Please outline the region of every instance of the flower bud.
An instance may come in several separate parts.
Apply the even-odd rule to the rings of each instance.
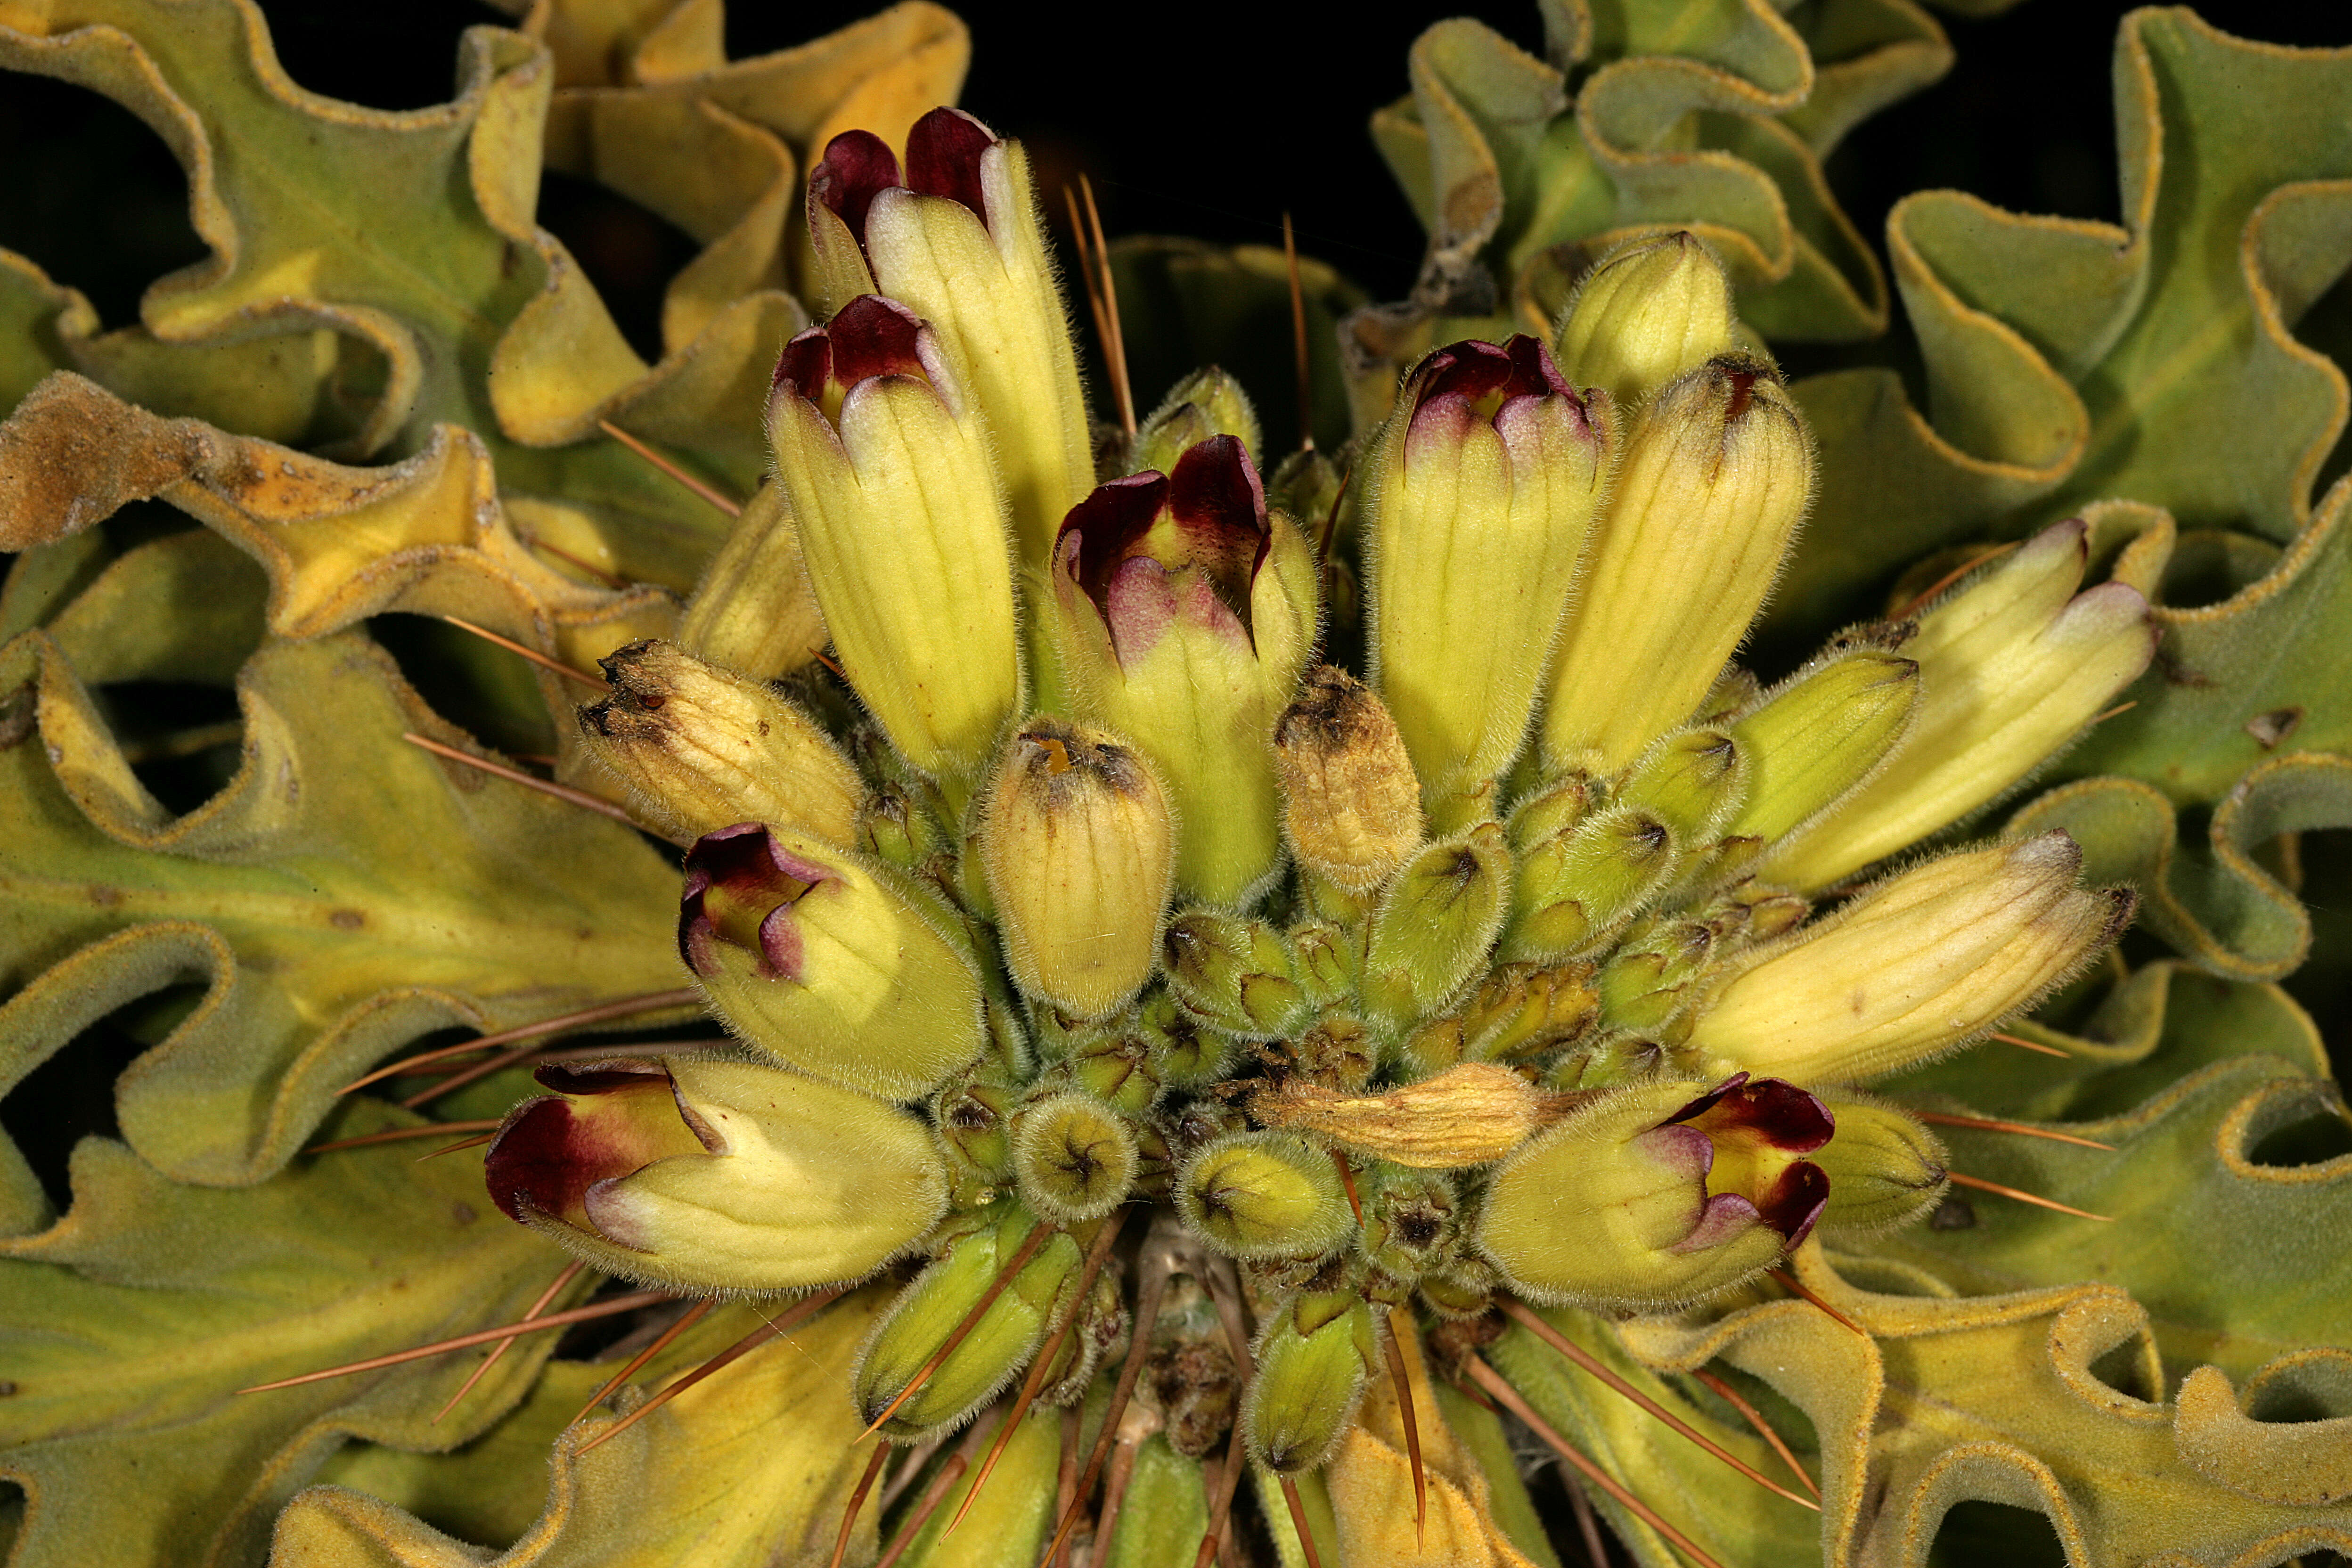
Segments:
[[[1464,1063],[1423,1080],[1378,1094],[1344,1095],[1306,1077],[1289,1079],[1257,1094],[1251,1103],[1251,1116],[1265,1127],[1307,1130],[1390,1164],[1428,1170],[1454,1169],[1488,1163],[1502,1158],[1567,1111],[1569,1100],[1536,1088],[1516,1071],[1491,1062]]]
[[[1079,1019],[1106,1017],[1133,997],[1154,971],[1160,919],[1171,889],[1175,831],[1160,784],[1137,752],[1111,734],[1040,715],[1012,738],[1000,755],[979,834],[979,847],[1012,971],[1024,989]]]
[[[1597,1020],[1599,1003],[1590,965],[1511,963],[1494,967],[1461,1013],[1465,1055],[1468,1059],[1507,1062],[1528,1058],[1581,1037]]]
[[[945,1209],[946,1173],[921,1121],[855,1091],[761,1065],[685,1058],[542,1065],[535,1076],[556,1094],[526,1101],[509,1115],[485,1157],[489,1195],[509,1216],[544,1231],[606,1272],[698,1290],[780,1291],[860,1279],[920,1240]]]
[[[772,479],[763,482],[745,506],[682,610],[675,639],[681,649],[730,672],[755,680],[773,679],[806,666],[831,640],[803,568],[798,538],[786,508],[782,486]]]
[[[1522,800],[1514,809],[1505,826],[1514,851],[1523,854],[1578,826],[1596,805],[1594,781],[1583,773],[1571,773]]]
[[[1769,858],[1760,872],[1767,879],[1802,889],[1826,886],[1974,811],[2009,789],[2061,747],[2148,665],[2158,636],[2138,589],[2113,581],[2076,594],[2088,562],[2086,526],[2077,519],[2048,528],[1920,617],[1918,633],[1903,649],[1918,665],[1920,694],[1909,732],[1884,767],[1838,808],[1834,833],[1814,835],[1789,853]]]
[[[1307,672],[1300,694],[1277,720],[1273,734],[1276,765],[1284,801],[1284,826],[1299,866],[1360,899],[1374,892],[1422,841],[1420,786],[1394,720],[1376,695],[1343,669],[1322,664]]]
[[[1716,945],[1716,932],[1706,923],[1688,921],[1656,921],[1647,931],[1637,929],[1612,952],[1594,980],[1601,1003],[1601,1021],[1607,1027],[1643,1031],[1654,1030],[1682,1008],[1687,993]]]
[[[895,302],[866,295],[853,300],[825,327],[810,329],[789,342],[777,369],[768,426],[808,573],[845,672],[903,757],[927,773],[962,778],[977,767],[1021,702],[1022,669],[1006,525],[984,428],[929,328]]]
[[[1483,965],[1505,915],[1511,881],[1511,857],[1501,826],[1488,820],[1461,836],[1427,846],[1391,880],[1372,918],[1360,994],[1374,1020],[1399,1028],[1438,1011]]]
[[[1735,1067],[1782,1074],[1803,1083],[1857,1081],[1898,1070],[1980,1035],[2032,1003],[2117,936],[2136,903],[2128,889],[2082,889],[2076,886],[2082,853],[2068,835],[2053,830],[2022,841],[1948,855],[1886,879],[1778,947],[1764,949],[1722,985],[1697,1018],[1689,1045]]]
[[[1896,1107],[1860,1096],[1822,1096],[1836,1119],[1833,1139],[1811,1156],[1830,1178],[1830,1199],[1820,1224],[1826,1234],[1866,1234],[1908,1225],[1930,1213],[1948,1190],[1948,1156],[1942,1143],[1926,1126]]]
[[[1100,1219],[1127,1198],[1138,1167],[1137,1144],[1128,1122],[1097,1100],[1081,1094],[1059,1094],[1034,1101],[1016,1114],[1013,1139],[1013,1165],[1024,1203],[1046,1218],[1061,1225]]]
[[[613,687],[611,695],[577,711],[586,751],[628,786],[639,819],[677,839],[688,841],[747,817],[793,825],[835,846],[853,843],[864,786],[855,769],[819,726],[762,681],[746,679],[698,658],[669,643],[649,639],[631,645],[599,661]]]
[[[1587,534],[1608,479],[1612,437],[1606,398],[1589,407],[1560,376],[1540,342],[1522,334],[1502,348],[1473,341],[1436,351],[1413,370],[1375,453],[1367,500],[1367,558],[1373,563],[1370,648],[1374,681],[1397,721],[1442,832],[1495,813],[1495,782],[1520,750]]]
[[[1240,903],[1275,869],[1280,847],[1270,735],[1302,668],[1315,630],[1317,571],[1311,549],[1286,518],[1267,513],[1255,471],[1238,440],[1223,436],[1188,450],[1170,475],[1141,473],[1099,487],[1064,520],[1054,560],[1054,638],[1081,713],[1129,735],[1166,782],[1179,824],[1177,880],[1187,892],[1212,903]]]
[[[1873,773],[1905,738],[1919,695],[1919,669],[1916,660],[1866,648],[1831,655],[1795,675],[1729,727],[1747,761],[1749,777],[1745,799],[1725,828],[1727,836],[1755,837],[1768,845],[1785,839],[1822,818]]]
[[[1672,831],[1654,816],[1624,807],[1612,807],[1588,818],[1521,857],[1514,884],[1511,918],[1502,948],[1507,959],[1549,962],[1596,947],[1668,880],[1677,864],[1677,843]]]
[[[1222,1135],[1202,1145],[1181,1171],[1172,1193],[1179,1213],[1188,1228],[1230,1256],[1244,1259],[1313,1259],[1339,1247],[1355,1227],[1330,1154],[1298,1136],[1278,1132],[1239,1132]]]
[[[1829,1179],[1805,1157],[1831,1141],[1834,1120],[1817,1099],[1785,1083],[1738,1075],[1694,1099],[1688,1084],[1651,1084],[1620,1091],[1535,1140],[1500,1168],[1488,1188],[1477,1234],[1478,1246],[1520,1294],[1546,1303],[1580,1302],[1658,1310],[1714,1294],[1773,1264],[1809,1234],[1828,1199]]]
[[[1297,977],[1296,961],[1281,931],[1264,921],[1196,909],[1171,921],[1160,945],[1171,991],[1189,1011],[1215,1028],[1244,1038],[1274,1038],[1291,1032],[1305,1023],[1308,1000]]]
[[[1605,389],[1621,407],[1632,408],[1664,385],[1738,347],[1729,280],[1718,261],[1702,241],[1685,230],[1626,242],[1611,251],[1584,277],[1559,325],[1556,347],[1561,369],[1572,384]]]
[[[1433,1172],[1399,1170],[1383,1166],[1368,1173],[1360,1247],[1365,1258],[1382,1273],[1409,1283],[1452,1267],[1460,1237],[1461,1204],[1451,1180]]]
[[[1371,1363],[1380,1355],[1370,1306],[1355,1291],[1309,1291],[1293,1299],[1263,1326],[1254,1349],[1255,1371],[1244,1397],[1240,1420],[1252,1458],[1280,1474],[1317,1469],[1328,1458],[1350,1424]]]
[[[1081,1258],[1079,1248],[1066,1234],[1051,1235],[981,1315],[967,1334],[880,1429],[887,1437],[905,1444],[951,1428],[995,1396],[1030,1360],[1053,1321],[1066,1310]],[[1039,1222],[1015,1203],[950,1242],[944,1253],[901,1291],[862,1348],[852,1382],[859,1419],[873,1423],[928,1363],[987,1292]]]
[[[1177,384],[1136,435],[1129,472],[1150,470],[1169,473],[1189,448],[1222,435],[1234,437],[1250,454],[1263,451],[1260,426],[1249,398],[1238,381],[1217,366],[1196,370]]]
[[[1654,737],[1688,719],[1711,688],[1764,598],[1811,495],[1814,463],[1811,437],[1770,364],[1744,355],[1726,353],[1664,387],[1633,422],[1610,504],[1597,524],[1579,600],[1569,612],[1552,668],[1542,751],[1550,768],[1586,765],[1604,773],[1622,766]]]
[[[1643,755],[1615,797],[1618,805],[1663,823],[1684,847],[1695,848],[1712,841],[1721,825],[1742,802],[1746,772],[1739,748],[1727,733],[1713,729],[1693,729],[1662,738]]]
[[[705,836],[687,853],[678,931],[679,952],[714,1008],[744,1042],[803,1071],[890,1100],[927,1095],[977,1058],[983,1047],[979,981],[971,960],[920,915],[918,904],[855,857],[789,829],[746,823]]]
[[[1047,561],[1057,523],[1095,481],[1090,430],[1073,345],[1024,152],[961,110],[941,107],[921,117],[908,132],[904,176],[887,146],[869,132],[853,130],[833,139],[810,177],[807,215],[826,305],[836,309],[855,293],[886,294],[932,324],[959,386],[967,389],[986,419],[1023,562],[1034,567]]]

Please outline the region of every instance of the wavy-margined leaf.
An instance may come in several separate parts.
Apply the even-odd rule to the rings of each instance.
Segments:
[[[2252,1495],[2210,1477],[2206,1428],[2215,1413],[2144,1400],[2105,1381],[2115,1376],[2160,1394],[2161,1375],[2146,1314],[2120,1289],[2091,1282],[1991,1297],[1940,1297],[1929,1278],[1891,1268],[1878,1278],[1902,1294],[1857,1288],[1809,1245],[1792,1261],[1801,1280],[1863,1331],[1858,1333],[1807,1302],[1785,1300],[1738,1309],[1711,1322],[1642,1318],[1622,1328],[1627,1345],[1649,1365],[1680,1372],[1720,1358],[1766,1383],[1811,1418],[1822,1453],[1822,1563],[1923,1568],[1947,1510],[1965,1500],[2019,1506],[2047,1516],[2071,1563],[2275,1563],[2297,1552],[2352,1546],[2352,1507],[2340,1495],[2316,1505]],[[2270,1427],[2300,1471],[2326,1479],[2345,1467],[2341,1436],[2325,1425]],[[1675,1561],[1662,1542],[1637,1522],[1624,1532],[1646,1563]],[[1653,1425],[1647,1445],[1685,1443]]]
[[[1898,1232],[1872,1244],[1870,1253],[1911,1264],[1973,1296],[2093,1278],[2128,1290],[2152,1318],[2155,1341],[2176,1374],[2204,1362],[2242,1377],[2275,1356],[2352,1336],[2352,1253],[2326,1240],[2352,1234],[2352,1156],[2291,1163],[2263,1151],[2264,1139],[2299,1123],[2345,1120],[2340,1089],[2270,1054],[2245,1054],[2192,1069],[2143,1105],[2116,1116],[2069,1122],[2067,1131],[2116,1145],[2113,1153],[2058,1142],[1958,1128],[1942,1129],[1955,1169],[2112,1218],[2110,1223],[2081,1218],[1994,1196],[1966,1194],[1972,1225]]]
[[[560,1270],[563,1258],[546,1240],[502,1221],[481,1194],[478,1166],[419,1163],[405,1144],[326,1156],[256,1186],[222,1192],[173,1184],[113,1141],[87,1139],[73,1154],[73,1206],[52,1229],[0,1242],[0,1345],[13,1391],[0,1405],[0,1472],[26,1489],[12,1568],[155,1568],[251,1563],[261,1553],[278,1508],[348,1436],[424,1448],[468,1441],[527,1390],[553,1337],[523,1340],[439,1426],[430,1419],[474,1364],[470,1360],[423,1362],[269,1393],[239,1394],[237,1389],[519,1319]],[[362,1108],[343,1121],[353,1132],[387,1121],[383,1109]]]
[[[766,1568],[771,1563],[824,1562],[830,1553],[850,1493],[879,1438],[866,1437],[845,1385],[858,1342],[890,1299],[887,1288],[849,1297],[788,1335],[753,1351],[609,1441],[583,1453],[616,1419],[603,1414],[567,1426],[584,1394],[574,1386],[598,1368],[552,1367],[562,1390],[540,1394],[507,1418],[538,1433],[532,1483],[546,1476],[544,1509],[496,1561],[499,1568]],[[467,1487],[462,1473],[490,1455],[402,1456],[348,1450],[336,1480],[299,1494],[279,1518],[270,1568],[471,1568],[492,1560],[481,1542],[453,1537],[406,1510]],[[742,1304],[714,1313],[667,1348],[616,1402],[622,1411],[774,1315],[778,1308]],[[879,1499],[868,1498],[851,1539],[852,1563],[872,1562]],[[998,1479],[1003,1492],[1040,1478],[1017,1474]],[[983,1519],[966,1521],[974,1542],[990,1540]],[[1054,1446],[1049,1436],[1045,1446],[1047,1498]],[[551,1475],[545,1468],[546,1439],[553,1439]],[[365,1490],[373,1480],[391,1497]]]
[[[1957,192],[1908,196],[1888,220],[1897,284],[1926,363],[1927,408],[1915,409],[1891,371],[1858,370],[1807,378],[1794,388],[1822,443],[1822,487],[1805,541],[1780,591],[1780,630],[1809,638],[1859,605],[1853,590],[1943,543],[1983,531],[2013,533],[2103,496],[2168,507],[2185,527],[2236,526],[2284,542],[2306,525],[2315,474],[2344,425],[2347,390],[2342,370],[2291,337],[2295,322],[2352,258],[2352,49],[2290,49],[2230,38],[2183,8],[2147,8],[2127,16],[2117,37],[2115,79],[2126,226],[2012,215]]]
[[[425,708],[383,652],[355,635],[264,647],[239,675],[245,762],[229,787],[189,815],[172,819],[136,778],[54,640],[36,630],[0,648],[0,687],[16,710],[0,759],[0,980],[14,994],[0,1010],[9,1083],[109,1010],[175,984],[202,984],[202,1000],[121,1079],[117,1106],[126,1138],[178,1180],[250,1183],[278,1168],[349,1078],[410,1038],[446,1026],[507,1027],[629,994],[675,989],[680,977],[665,909],[675,897],[674,875],[638,837],[609,821],[427,755],[400,741],[409,730],[457,745],[467,739]],[[19,1226],[38,1210],[38,1194],[20,1167],[5,1192]]]
[[[776,289],[744,296],[650,371],[627,346],[577,264],[533,221],[552,69],[546,49],[521,36],[487,27],[467,33],[460,53],[458,93],[449,103],[412,112],[376,111],[309,94],[285,77],[250,0],[29,0],[0,16],[0,65],[58,76],[108,94],[154,126],[189,172],[192,220],[213,258],[154,285],[142,307],[144,330],[161,343],[216,343],[328,330],[339,337],[330,396],[365,406],[351,449],[402,457],[428,447],[440,422],[467,425],[488,450],[509,505],[536,534],[604,570],[685,589],[719,534],[717,513],[596,431],[599,417],[679,447],[747,491],[766,462],[757,419],[770,354],[800,316],[794,301]]]

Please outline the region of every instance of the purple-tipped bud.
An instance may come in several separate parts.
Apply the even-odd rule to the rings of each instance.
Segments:
[[[1240,441],[1227,435],[1202,443],[1185,453],[1170,477],[1149,471],[1101,485],[1066,516],[1057,539],[1056,568],[1091,600],[1122,664],[1146,656],[1172,623],[1182,620],[1221,635],[1251,638],[1253,586],[1272,544],[1262,484]]]

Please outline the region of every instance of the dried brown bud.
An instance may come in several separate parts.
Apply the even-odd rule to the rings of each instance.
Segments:
[[[1421,1082],[1371,1096],[1346,1096],[1303,1079],[1294,1079],[1257,1096],[1249,1106],[1253,1118],[1269,1127],[1310,1131],[1396,1164],[1423,1169],[1445,1169],[1486,1163],[1501,1158],[1591,1096],[1549,1092],[1536,1088],[1516,1072],[1495,1063],[1465,1063]]]
[[[1285,801],[1286,828],[1299,863],[1354,895],[1369,895],[1419,846],[1423,828],[1419,783],[1395,721],[1377,695],[1344,670],[1326,664],[1307,672],[1300,695],[1278,719],[1273,734],[1277,770]]]

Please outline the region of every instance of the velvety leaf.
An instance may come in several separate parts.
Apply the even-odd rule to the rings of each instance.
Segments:
[[[480,1192],[478,1168],[457,1162],[419,1164],[404,1144],[327,1155],[256,1186],[224,1192],[173,1184],[113,1141],[88,1139],[74,1152],[72,1209],[46,1233],[0,1242],[0,1320],[14,1394],[0,1405],[0,1470],[28,1493],[14,1568],[129,1568],[247,1563],[259,1556],[278,1508],[348,1436],[422,1447],[466,1442],[525,1391],[554,1338],[523,1339],[439,1427],[429,1420],[474,1364],[467,1360],[423,1362],[274,1392],[238,1394],[243,1387],[519,1319],[562,1266],[557,1248],[499,1218]],[[361,1133],[394,1120],[383,1109],[360,1107],[341,1126]]]
[[[2170,509],[2187,527],[2237,526],[2284,542],[2307,524],[2314,478],[2345,423],[2344,373],[2290,335],[2296,320],[2352,260],[2352,49],[2290,49],[2231,38],[2180,7],[2135,11],[2119,32],[2114,73],[2126,226],[2011,215],[1958,192],[1908,196],[1888,220],[1889,253],[1926,364],[1927,409],[1914,408],[1891,371],[1851,371],[1805,379],[1795,390],[1822,443],[1822,487],[1806,542],[1780,591],[1780,629],[1801,640],[1853,612],[1854,588],[1943,543],[1983,531],[2017,533],[2098,497],[2118,496]]]
[[[536,1521],[501,1554],[445,1534],[391,1502],[343,1486],[318,1486],[296,1497],[281,1516],[269,1561],[273,1568],[419,1568],[497,1562],[500,1568],[665,1568],[688,1562],[702,1568],[763,1568],[774,1563],[824,1562],[829,1557],[846,1501],[879,1438],[858,1440],[861,1425],[843,1388],[858,1343],[889,1298],[887,1288],[846,1298],[782,1340],[770,1341],[613,1438],[583,1452],[617,1417],[597,1415],[555,1436],[545,1505]],[[743,1336],[777,1310],[744,1304],[715,1313],[669,1347],[618,1400],[625,1412],[642,1403],[647,1393]],[[851,1563],[873,1561],[878,1502],[869,1497],[852,1538]],[[583,1395],[567,1389],[566,1418]],[[1046,1448],[1048,1500],[1053,1449]]]
[[[632,832],[569,805],[434,758],[399,739],[411,730],[457,746],[467,740],[423,706],[382,652],[354,635],[265,647],[238,677],[246,757],[234,783],[197,810],[174,820],[138,782],[54,640],[33,631],[0,650],[0,688],[36,704],[0,757],[9,834],[0,840],[0,974],[14,994],[0,1010],[10,1083],[110,1009],[173,984],[200,983],[203,999],[120,1080],[117,1107],[124,1134],[143,1155],[179,1179],[225,1184],[258,1180],[280,1166],[350,1078],[415,1037],[456,1024],[489,1030],[680,984],[669,919],[676,875]]]

